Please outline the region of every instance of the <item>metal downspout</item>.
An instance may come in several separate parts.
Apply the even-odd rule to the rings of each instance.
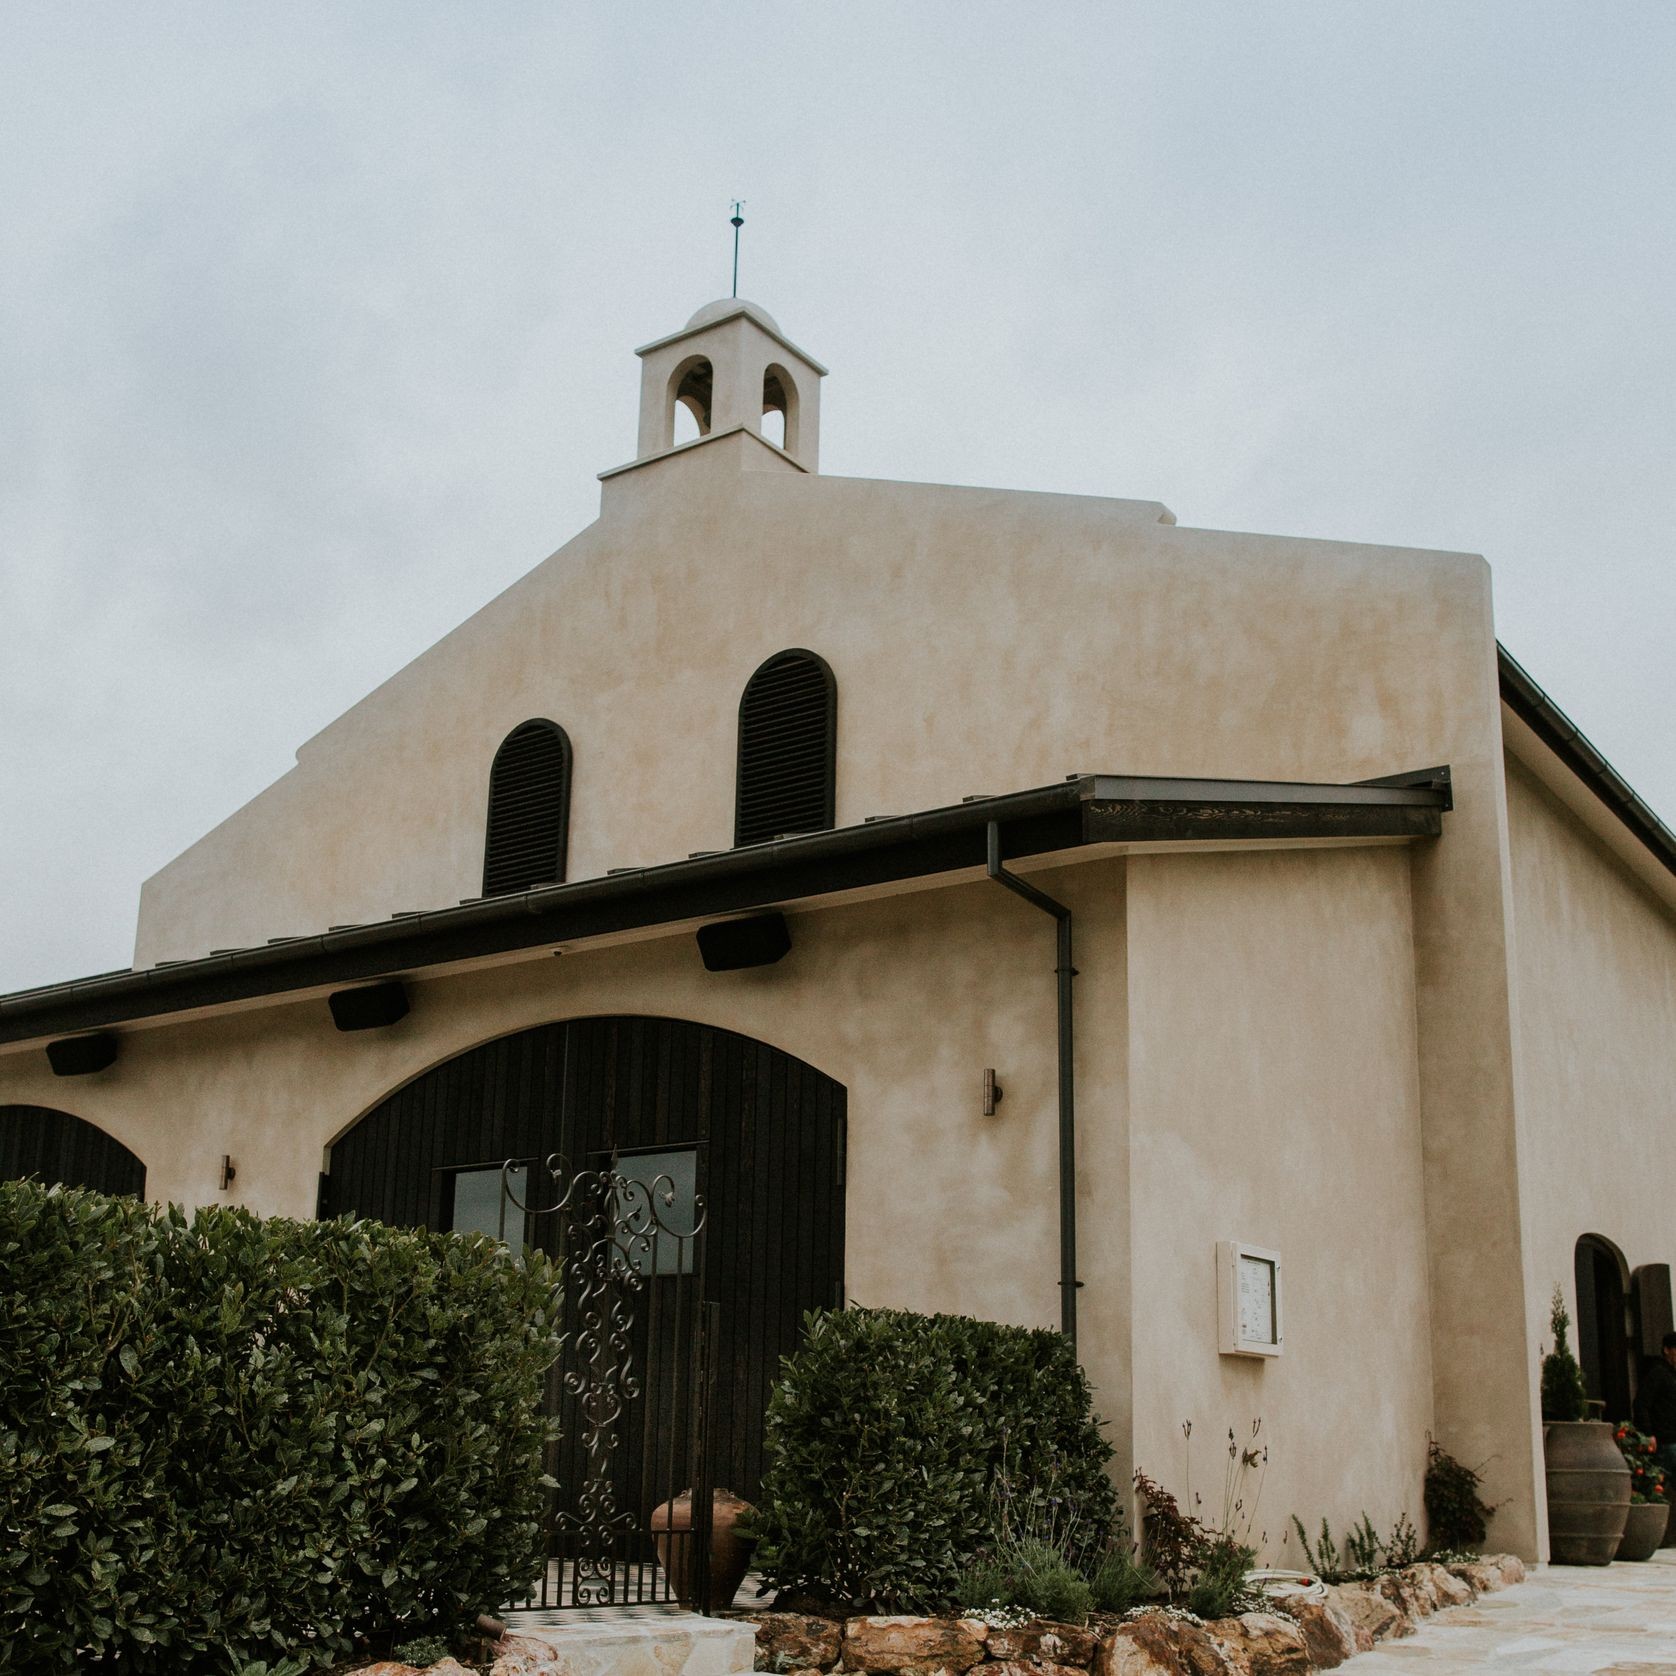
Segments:
[[[1056,920],[1057,1046],[1059,1141],[1059,1200],[1061,1329],[1075,1350],[1077,1338],[1077,1260],[1075,1186],[1075,1093],[1073,1043],[1073,1017],[1072,910],[1008,870],[1002,865],[999,822],[987,822],[987,875]]]

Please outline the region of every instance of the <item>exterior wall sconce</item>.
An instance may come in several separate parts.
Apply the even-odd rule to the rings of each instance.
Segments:
[[[223,1155],[221,1162],[219,1176],[219,1191],[224,1192],[228,1191],[236,1176],[236,1167],[229,1155]]]
[[[998,1107],[1004,1096],[1004,1090],[998,1082],[994,1068],[985,1068],[983,1075],[983,1087],[982,1114],[987,1117],[996,1115]]]

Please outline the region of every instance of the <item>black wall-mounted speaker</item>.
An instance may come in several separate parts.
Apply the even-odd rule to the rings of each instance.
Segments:
[[[398,980],[333,992],[327,999],[336,1029],[345,1032],[385,1027],[395,1023],[409,1013],[409,1002],[405,985]]]
[[[116,1060],[119,1050],[119,1039],[114,1033],[101,1032],[48,1042],[46,1052],[53,1073],[60,1077],[79,1076],[98,1072],[107,1068]]]
[[[700,928],[696,935],[704,966],[711,971],[728,971],[772,964],[783,958],[792,945],[784,915],[772,913],[749,918],[716,922]]]

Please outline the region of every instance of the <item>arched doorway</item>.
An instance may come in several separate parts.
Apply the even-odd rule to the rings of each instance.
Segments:
[[[92,1189],[113,1194],[143,1196],[146,1173],[142,1160],[92,1123],[60,1110],[26,1105],[0,1105],[0,1179],[35,1178],[47,1183]]]
[[[1630,1419],[1632,1394],[1629,1335],[1626,1308],[1629,1285],[1628,1265],[1617,1247],[1602,1236],[1587,1233],[1579,1239],[1574,1252],[1579,1358],[1591,1399],[1602,1404],[1603,1417],[1614,1422]]]
[[[609,1015],[541,1026],[483,1044],[429,1071],[373,1108],[332,1147],[321,1207],[411,1226],[498,1228],[499,1166],[508,1159],[542,1159],[557,1152],[579,1169],[619,1156],[624,1172],[667,1173],[705,1196],[708,1217],[699,1282],[703,1298],[720,1305],[718,1423],[712,1434],[713,1481],[751,1500],[761,1480],[763,1416],[781,1357],[796,1348],[807,1310],[842,1304],[845,1088],[790,1054],[732,1032],[679,1020]],[[540,1224],[527,1231],[537,1243],[547,1243]]]

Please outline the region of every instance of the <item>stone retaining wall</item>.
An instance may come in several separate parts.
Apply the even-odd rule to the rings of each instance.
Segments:
[[[1525,1579],[1524,1565],[1514,1556],[1495,1556],[1467,1564],[1422,1563],[1371,1580],[1330,1586],[1321,1601],[1276,1599],[1272,1609],[1200,1624],[1158,1612],[1134,1620],[1100,1619],[1085,1627],[1039,1621],[1014,1629],[991,1628],[977,1619],[866,1616],[841,1620],[773,1611],[737,1614],[756,1629],[756,1671],[786,1676],[862,1673],[879,1676],[1091,1676],[1306,1676],[1309,1671],[1331,1669],[1380,1640],[1412,1634],[1417,1620]]]

